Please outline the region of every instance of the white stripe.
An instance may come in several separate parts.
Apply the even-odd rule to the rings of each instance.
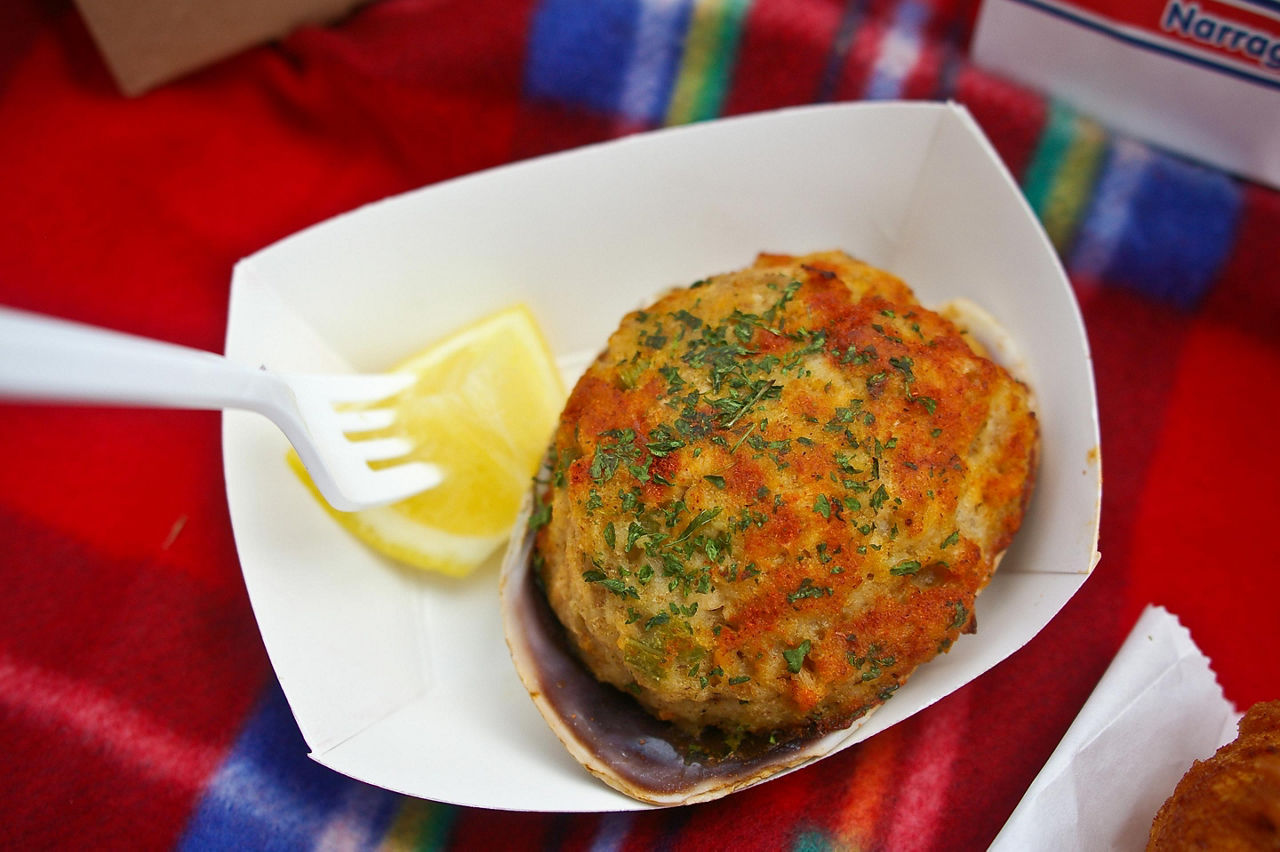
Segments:
[[[906,79],[919,60],[922,47],[921,33],[928,16],[927,9],[910,0],[899,5],[890,29],[882,38],[879,51],[866,92],[866,99],[892,99],[900,96]]]
[[[328,814],[309,797],[298,795],[276,783],[275,779],[262,771],[248,755],[234,754],[221,768],[205,793],[200,809],[213,811],[216,827],[252,824],[289,838],[321,837],[328,821]]]
[[[602,814],[597,831],[592,840],[589,848],[590,852],[616,852],[621,849],[629,833],[634,817],[633,812],[611,812]]]
[[[374,836],[370,819],[381,812],[379,799],[388,794],[375,788],[356,783],[348,784],[341,807],[332,816],[317,838],[315,848],[321,852],[355,852],[376,847],[378,838]]]
[[[637,121],[647,121],[659,117],[665,112],[667,95],[672,84],[677,50],[683,39],[675,38],[675,27],[685,3],[680,0],[642,0],[633,53],[628,63],[618,107],[622,115]]]
[[[198,790],[222,760],[222,750],[185,738],[145,712],[94,686],[46,669],[19,661],[6,654],[0,654],[0,705],[27,719],[33,725],[58,731],[65,740],[82,743],[88,750],[101,753],[118,762],[122,768],[186,790]]]
[[[1124,233],[1131,215],[1132,197],[1140,186],[1154,158],[1152,151],[1141,143],[1121,137],[1114,140],[1110,158],[1104,169],[1093,199],[1079,228],[1075,246],[1068,264],[1070,273],[1085,280],[1102,278]]]
[[[920,40],[913,35],[904,34],[895,28],[889,31],[882,42],[881,51],[876,63],[876,69],[867,92],[867,99],[892,99],[901,95],[904,82],[920,56]]]
[[[967,729],[971,719],[971,691],[962,690],[952,696],[945,711],[938,713],[939,719],[932,724],[917,724],[917,737],[906,754],[898,757],[906,771],[897,783],[899,791],[884,848],[910,852],[933,849],[946,845],[944,839],[934,836],[942,827],[942,809],[948,804],[947,793],[953,787],[956,759],[965,745]]]

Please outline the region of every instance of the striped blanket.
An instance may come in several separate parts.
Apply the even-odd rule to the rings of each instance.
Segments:
[[[1241,706],[1280,696],[1273,536],[1280,478],[1280,194],[1114,133],[1065,104],[983,72],[967,59],[977,0],[381,0],[330,26],[307,28],[133,100],[119,97],[73,5],[55,0],[15,0],[0,7],[0,302],[220,351],[232,263],[295,230],[377,198],[490,166],[656,127],[810,102],[867,99],[953,99],[971,110],[1015,176],[1060,253],[1082,306],[1097,372],[1106,465],[1100,568],[1045,631],[1009,660],[924,712],[823,763],[717,802],[656,812],[559,815],[481,811],[408,798],[345,778],[310,761],[261,644],[239,571],[223,492],[218,419],[206,413],[3,406],[0,418],[0,779],[0,845],[7,848],[468,849],[980,849],[991,841],[1073,718],[1145,604],[1160,603],[1179,615],[1213,662],[1228,697]]]

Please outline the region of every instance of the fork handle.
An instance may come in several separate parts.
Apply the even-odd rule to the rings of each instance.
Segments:
[[[281,395],[290,393],[276,375],[232,362],[215,353],[6,308],[0,308],[0,397],[42,401],[101,403],[128,406],[207,409],[246,408],[267,414],[279,411]]]

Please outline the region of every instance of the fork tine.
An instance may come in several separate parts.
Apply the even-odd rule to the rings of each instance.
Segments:
[[[339,430],[345,433],[351,433],[372,431],[388,427],[394,422],[396,415],[395,410],[386,408],[351,411],[337,411],[336,420]]]
[[[444,475],[440,468],[431,464],[420,462],[410,462],[370,472],[370,486],[382,500],[394,501],[408,497],[434,487],[443,481]]]
[[[389,460],[405,456],[413,450],[414,446],[410,441],[402,438],[383,438],[377,439],[351,441],[350,446],[355,453],[367,461],[380,461]]]
[[[390,397],[414,383],[416,376],[407,374],[320,376],[310,375],[281,377],[282,386],[289,390],[275,413],[283,416],[278,422],[294,442],[317,487],[336,510],[354,511],[400,500],[439,484],[443,479],[443,472],[432,464],[403,460],[414,448],[414,442],[401,438],[354,439],[346,435],[389,426],[395,419],[395,410],[378,408],[362,411],[339,411],[334,405],[343,402],[372,402]],[[398,463],[375,471],[368,462],[402,460]],[[293,417],[296,428],[285,426]]]
[[[321,464],[312,474],[313,481],[335,509],[348,512],[371,508],[396,502],[412,496],[434,487],[444,480],[443,470],[434,465],[422,462],[409,462],[376,470],[363,466],[358,469],[336,468]]]
[[[408,388],[416,381],[417,377],[410,373],[398,373],[394,374],[362,375],[341,375],[321,377],[308,377],[315,389],[333,402],[362,402],[377,401],[394,395]]]

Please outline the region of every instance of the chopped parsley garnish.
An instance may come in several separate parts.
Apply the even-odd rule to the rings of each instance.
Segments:
[[[637,590],[620,579],[608,577],[603,571],[593,569],[582,573],[583,580],[589,583],[598,583],[611,592],[625,598],[629,597],[638,599],[639,595]]]
[[[654,332],[641,338],[642,345],[652,349],[660,349],[666,345],[669,340],[667,336],[659,331]]]
[[[662,425],[649,432],[650,441],[645,445],[648,452],[655,457],[661,458],[685,446],[685,442],[674,435],[669,427]]]
[[[535,531],[548,524],[551,518],[551,503],[539,503],[530,516],[528,522],[528,530]]]
[[[813,579],[806,577],[802,579],[800,586],[797,590],[787,595],[788,602],[793,604],[797,601],[806,598],[817,598],[832,594],[833,590],[829,587],[821,587],[813,585]]]
[[[730,449],[728,453],[733,454],[743,442],[752,434],[759,424],[754,422],[734,444]]]
[[[638,540],[642,537],[650,534],[650,531],[644,526],[638,522],[632,521],[628,527],[625,549],[629,551],[633,548]]]
[[[669,614],[664,611],[660,611],[645,622],[644,629],[649,630],[653,628],[667,623],[670,619]]]
[[[787,665],[788,671],[795,674],[800,672],[804,662],[812,647],[810,640],[804,640],[800,645],[792,649],[786,649],[782,652]]]
[[[720,428],[728,430],[761,400],[767,398],[776,398],[781,395],[782,386],[771,381],[761,380],[749,385],[752,393],[747,397],[743,398],[736,389],[731,390],[729,395],[712,401],[712,405],[720,411],[721,415]]]
[[[896,661],[895,657],[888,655],[884,655],[881,646],[877,643],[872,643],[868,648],[865,656],[859,656],[853,652],[848,652],[845,659],[853,668],[861,670],[867,665],[867,669],[861,672],[861,682],[867,682],[879,678],[885,669],[892,667]]]
[[[838,358],[839,363],[843,365],[862,365],[867,363],[874,357],[875,352],[873,347],[869,347],[861,353],[858,352],[856,345],[850,344]]]
[[[605,482],[612,478],[622,462],[634,462],[640,457],[640,450],[635,445],[636,433],[631,429],[616,429],[603,432],[600,437],[612,438],[614,442],[607,444],[603,442],[597,445],[589,473],[592,479],[597,482]]]
[[[702,320],[685,309],[682,309],[677,312],[670,314],[676,320],[692,330],[696,330],[702,326]]]

